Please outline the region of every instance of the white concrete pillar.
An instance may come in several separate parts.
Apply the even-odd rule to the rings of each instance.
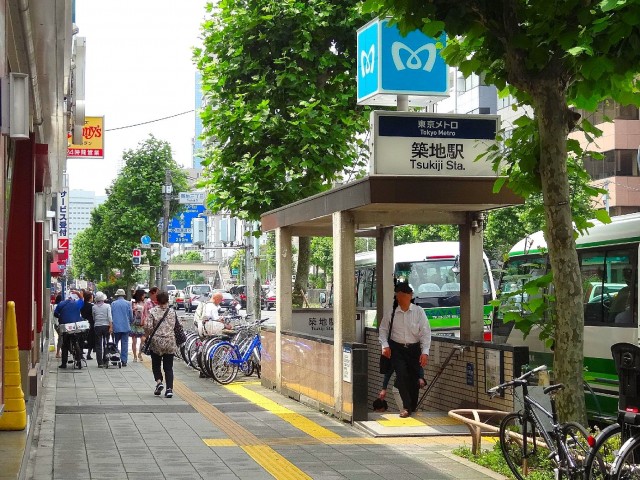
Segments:
[[[334,301],[333,313],[334,325],[334,365],[333,372],[335,412],[342,412],[343,342],[356,342],[355,329],[356,322],[355,313],[355,225],[352,214],[348,212],[337,212],[332,214],[333,228],[333,241]]]
[[[478,341],[483,340],[483,274],[484,270],[483,263],[483,237],[481,228],[472,228],[471,223],[474,217],[474,212],[468,212],[465,224],[459,226],[460,248],[460,285],[461,289],[460,302],[460,315],[461,319],[460,336],[461,340]]]
[[[277,228],[275,232],[276,248],[276,345],[275,359],[276,379],[276,390],[281,393],[282,379],[282,329],[290,330],[292,325],[292,237],[289,228]]]
[[[376,315],[377,327],[381,323],[384,313],[390,311],[392,307],[394,294],[393,290],[394,286],[393,283],[394,265],[393,254],[394,244],[393,227],[379,229],[379,236],[376,245],[376,271],[377,317]]]

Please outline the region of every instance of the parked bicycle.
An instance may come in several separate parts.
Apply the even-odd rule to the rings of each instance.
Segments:
[[[522,388],[523,410],[506,415],[501,422],[499,432],[500,447],[507,464],[517,479],[522,480],[532,478],[537,472],[553,470],[557,479],[566,478],[572,480],[582,479],[584,474],[584,462],[589,450],[587,438],[588,434],[582,425],[574,422],[559,423],[555,403],[555,394],[565,387],[561,384],[552,385],[544,389],[545,395],[549,395],[551,406],[551,413],[528,394],[529,378],[534,374],[547,369],[544,365],[532,370],[517,378],[489,389],[490,396],[501,394],[508,388],[512,388],[515,396],[517,388]],[[551,430],[543,423],[541,419],[546,419],[550,422]]]
[[[596,439],[586,463],[585,479],[590,480],[600,479],[625,480],[640,479],[640,349],[637,345],[626,343],[618,343],[611,347],[612,353],[619,379],[618,412],[618,422],[604,429]]]
[[[233,341],[223,341],[214,346],[211,350],[208,357],[208,368],[213,375],[213,378],[222,384],[228,384],[234,381],[237,376],[238,371],[242,371],[245,375],[249,376],[256,372],[259,379],[260,376],[260,358],[261,350],[260,327],[262,321],[244,326],[236,327],[239,333]]]

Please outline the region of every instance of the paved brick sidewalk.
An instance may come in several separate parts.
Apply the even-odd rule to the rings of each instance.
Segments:
[[[131,363],[123,369],[98,369],[94,359],[82,370],[59,370],[51,352],[29,461],[25,477],[34,480],[163,479],[300,479],[456,479],[475,480],[501,477],[449,454],[454,447],[471,440],[459,437],[399,438],[378,439],[366,436],[357,429],[261,387],[255,377],[241,378],[228,388],[198,377],[198,373],[176,360],[174,397],[169,399],[152,395],[154,383],[148,357],[144,363]]]

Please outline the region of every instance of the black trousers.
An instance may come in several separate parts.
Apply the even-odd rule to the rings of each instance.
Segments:
[[[161,364],[164,371],[166,382],[166,387],[169,389],[173,389],[173,380],[174,376],[173,369],[174,354],[169,354],[159,355],[151,351],[152,370],[156,381],[162,381],[163,377],[161,369]]]
[[[396,373],[396,380],[395,384],[399,391],[403,404],[402,408],[406,409],[411,412],[414,411],[417,406],[419,394],[419,386],[418,382],[419,376],[421,348],[420,343],[411,344],[406,347],[389,339],[389,345],[391,349],[391,358],[394,369]]]
[[[95,327],[95,350],[96,358],[98,365],[103,365],[106,361],[104,352],[104,348],[110,337],[108,325],[100,325]]]

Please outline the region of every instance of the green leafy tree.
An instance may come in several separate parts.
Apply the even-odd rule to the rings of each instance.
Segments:
[[[123,152],[124,167],[107,191],[108,197],[106,201],[92,212],[90,226],[80,238],[73,251],[78,260],[76,273],[99,281],[101,273],[107,279],[117,270],[125,285],[131,285],[135,282],[137,269],[131,264],[131,250],[140,243],[141,236],[150,235],[153,241],[160,242],[160,234],[157,227],[158,221],[163,215],[162,186],[165,182],[165,170],[171,171],[171,179],[174,192],[187,191],[186,175],[173,159],[170,144],[150,136],[144,141],[140,142],[137,149]],[[150,265],[159,265],[159,255],[146,250]],[[172,200],[170,206],[170,216],[175,215],[181,207],[176,200]]]
[[[498,2],[467,0],[452,2],[448,0],[367,0],[365,10],[395,17],[404,32],[418,28],[433,37],[446,30],[450,41],[442,53],[448,64],[458,66],[465,75],[473,73],[484,74],[487,82],[512,95],[520,102],[531,106],[534,118],[520,117],[511,138],[505,141],[506,151],[495,151],[494,159],[501,157],[510,188],[524,196],[542,193],[547,240],[556,293],[554,369],[557,380],[565,384],[559,403],[561,417],[586,421],[586,413],[582,395],[583,331],[584,319],[580,270],[575,246],[568,171],[580,171],[578,160],[581,153],[576,141],[568,141],[568,134],[579,124],[579,116],[571,107],[592,110],[604,99],[611,98],[623,104],[640,103],[638,92],[638,46],[640,42],[640,2],[629,0],[570,0],[550,3],[544,0],[505,0]],[[583,120],[579,125],[589,136],[596,130]],[[577,228],[584,228],[587,221],[576,217]]]
[[[263,213],[328,189],[332,183],[363,169],[366,158],[363,139],[368,126],[368,117],[356,104],[355,80],[356,54],[355,30],[362,24],[356,2],[347,0],[271,1],[221,0],[216,7],[208,5],[209,17],[202,26],[204,48],[195,50],[206,102],[201,115],[205,142],[203,184],[209,190],[208,205],[211,211],[228,211],[238,217],[258,220]],[[298,265],[294,290],[298,291],[306,286],[309,267],[309,237],[302,237],[299,244]]]

